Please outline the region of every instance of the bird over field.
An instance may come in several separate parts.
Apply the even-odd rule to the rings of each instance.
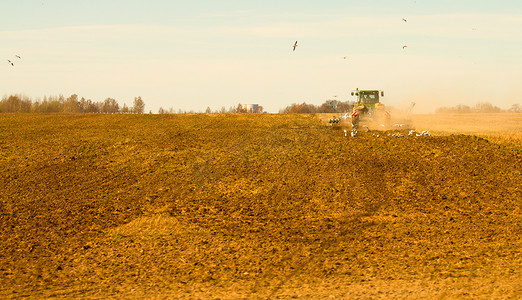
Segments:
[[[7,60],[10,65],[13,66],[14,66],[14,64],[11,60]]]
[[[297,46],[298,41],[295,41],[294,45],[293,46],[293,50],[294,52]]]

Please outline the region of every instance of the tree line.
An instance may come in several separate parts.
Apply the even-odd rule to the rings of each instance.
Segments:
[[[298,113],[334,113],[334,107],[337,112],[342,113],[352,111],[353,103],[347,101],[345,102],[334,100],[329,100],[320,105],[308,104],[304,102],[302,103],[294,103],[280,110],[279,113],[283,114]],[[257,106],[254,110],[245,108],[245,105],[239,104],[236,106],[232,106],[227,109],[224,106],[217,110],[212,110],[209,106],[203,113],[263,113],[265,109],[261,106]],[[197,113],[193,111],[184,111],[180,109],[176,111],[173,108],[167,109],[160,107],[158,113],[161,114],[170,114]]]
[[[66,98],[62,95],[58,96],[46,96],[41,100],[34,101],[27,97],[17,94],[3,97],[0,101],[0,113],[133,113],[140,114],[144,113],[145,104],[141,97],[135,97],[133,106],[129,107],[125,104],[120,107],[119,103],[114,98],[108,98],[103,101],[98,102],[83,98],[79,99],[78,95],[74,94]]]
[[[334,113],[334,107],[337,112],[342,113],[352,111],[353,103],[348,101],[343,102],[336,100],[328,100],[320,105],[308,104],[304,102],[302,103],[295,103],[290,105],[279,111],[279,113]]]
[[[122,107],[114,98],[106,98],[104,101],[98,102],[83,98],[79,98],[78,95],[74,94],[66,98],[62,95],[45,97],[41,100],[34,101],[23,95],[16,94],[14,95],[4,96],[0,101],[0,113],[128,113],[143,114],[145,109],[145,104],[140,96],[134,98],[133,106],[129,107],[124,103]],[[334,113],[334,107],[337,112],[342,113],[352,111],[353,102],[348,101],[328,100],[319,105],[303,103],[294,103],[280,110],[279,113],[287,114],[290,113]],[[522,106],[519,104],[513,104],[509,109],[505,110],[486,102],[486,103],[481,102],[473,106],[469,106],[460,104],[453,107],[441,107],[436,109],[435,113],[496,113],[507,112],[522,113]],[[227,108],[223,107],[218,110],[212,110],[208,106],[204,113],[264,113],[263,106],[257,106],[255,111],[247,110],[244,105],[240,104]],[[176,111],[172,108],[167,110],[160,107],[158,114],[191,113],[195,113],[192,111],[188,112],[180,110]]]
[[[224,106],[217,110],[213,110],[209,107],[208,106],[204,112],[205,113],[258,113],[262,113],[264,112],[264,108],[262,106],[258,106],[254,109],[248,109],[245,105],[239,104],[236,106],[232,106],[228,108],[224,107]],[[160,107],[158,111],[159,114],[172,114],[197,113],[194,111],[184,111],[180,109],[179,108],[176,112],[171,106],[171,108],[167,110],[162,107]]]
[[[435,110],[436,113],[494,113],[511,112],[518,113],[522,112],[522,108],[520,104],[513,104],[509,109],[505,110],[486,102],[481,102],[473,106],[469,106],[460,104],[453,107],[441,107]]]

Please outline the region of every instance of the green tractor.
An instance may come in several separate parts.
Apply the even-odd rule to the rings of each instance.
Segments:
[[[353,127],[357,127],[360,121],[368,121],[379,122],[383,125],[389,122],[390,113],[385,110],[384,105],[380,102],[380,98],[384,96],[384,92],[377,90],[361,90],[357,89],[351,92],[351,96],[356,96],[356,100],[354,104],[352,114],[351,113],[352,125]]]

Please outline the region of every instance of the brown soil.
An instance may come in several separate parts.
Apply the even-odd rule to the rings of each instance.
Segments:
[[[458,135],[398,138],[363,134],[355,138],[345,137],[342,131],[330,128],[314,115],[195,114],[191,115],[4,115],[0,120],[0,298],[239,298],[246,299],[333,298],[490,299],[518,299],[522,297],[521,254],[522,155],[520,147],[508,147],[476,136]]]

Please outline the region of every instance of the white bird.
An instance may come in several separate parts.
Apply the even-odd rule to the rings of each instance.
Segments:
[[[294,52],[297,46],[298,41],[295,41],[294,45],[293,46],[293,50]]]
[[[429,131],[423,131],[419,134],[416,134],[416,136],[430,136]]]

